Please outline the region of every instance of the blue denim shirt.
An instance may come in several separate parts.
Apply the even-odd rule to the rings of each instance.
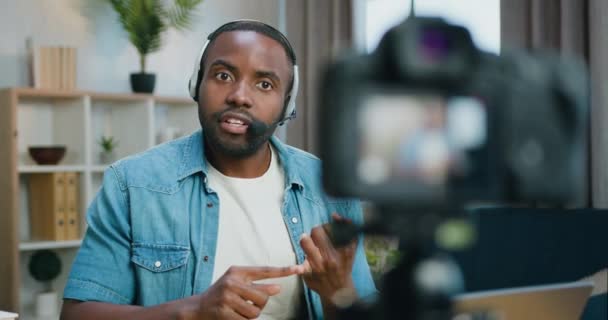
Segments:
[[[161,145],[143,153],[126,158],[110,166],[105,173],[102,187],[89,207],[87,214],[88,228],[65,287],[64,298],[69,299],[150,306],[204,292],[211,284],[218,233],[219,200],[217,194],[207,184],[207,170],[203,145],[203,134],[200,130],[189,136]],[[305,256],[299,244],[300,235],[317,226],[328,222],[333,211],[362,224],[362,211],[359,201],[329,198],[322,190],[320,161],[312,155],[284,144],[274,137],[270,140],[277,151],[285,173],[286,182],[282,213],[299,263],[304,262]],[[376,292],[360,238],[352,275],[359,296],[366,297]],[[306,303],[310,318],[323,319],[320,297],[304,285]]]

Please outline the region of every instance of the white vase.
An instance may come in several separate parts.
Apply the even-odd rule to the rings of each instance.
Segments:
[[[102,151],[99,155],[101,165],[102,164],[110,164],[114,162],[115,160],[115,154],[112,150],[112,152],[106,152]]]
[[[57,292],[51,291],[53,292],[49,292],[39,293],[36,297],[35,307],[36,317],[45,317],[54,316],[58,315],[58,296]]]

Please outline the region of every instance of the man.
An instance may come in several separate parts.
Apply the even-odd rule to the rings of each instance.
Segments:
[[[198,103],[201,131],[115,163],[105,172],[103,185],[88,211],[88,229],[65,288],[62,319],[289,319],[294,317],[300,303],[311,319],[332,318],[337,300],[346,292],[355,292],[361,298],[375,291],[363,250],[361,240],[343,248],[332,247],[325,226],[331,219],[362,223],[361,205],[355,201],[330,199],[321,190],[319,160],[306,153],[285,145],[272,136],[277,126],[292,117],[297,81],[297,68],[293,51],[286,38],[272,27],[256,21],[238,21],[224,25],[210,35],[190,84],[191,94]]]

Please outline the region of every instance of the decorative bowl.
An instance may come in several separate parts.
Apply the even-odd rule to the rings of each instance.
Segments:
[[[54,165],[58,163],[64,156],[66,152],[66,146],[60,145],[53,146],[30,146],[28,149],[30,155],[37,164],[42,165]]]

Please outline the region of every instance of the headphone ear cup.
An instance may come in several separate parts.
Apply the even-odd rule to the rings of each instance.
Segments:
[[[290,120],[296,117],[296,103],[297,95],[299,87],[299,75],[298,66],[294,64],[293,75],[294,79],[291,91],[289,95],[289,100],[287,101],[287,105],[283,119],[280,123],[280,125],[284,125],[286,123]]]
[[[196,94],[192,92],[193,88],[191,84],[189,84],[189,92],[190,96],[194,101],[198,102],[198,98]]]
[[[200,76],[200,64],[205,51],[210,41],[208,39],[203,45],[199,53],[198,58],[195,62],[192,74],[191,73],[190,79],[188,83],[188,90],[191,98],[198,102],[198,87]]]
[[[199,69],[196,77],[190,80],[191,81],[189,82],[194,84],[189,84],[190,96],[191,96],[193,100],[198,102],[199,98],[199,94],[198,91],[200,87],[202,80],[202,70]]]
[[[198,66],[196,66],[189,80],[188,85],[188,90],[191,97],[195,100],[197,100],[197,87],[198,77],[199,71],[200,71]]]

